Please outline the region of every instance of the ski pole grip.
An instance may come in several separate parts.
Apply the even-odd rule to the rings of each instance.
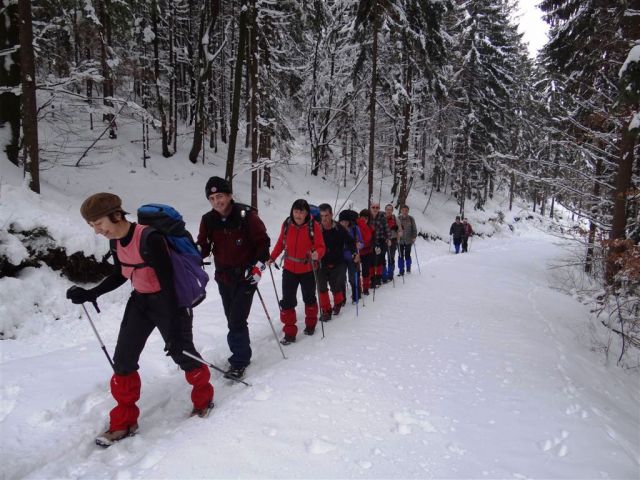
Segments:
[[[97,301],[98,300],[94,300],[90,303],[92,303],[97,313],[101,313],[101,312],[98,306]]]

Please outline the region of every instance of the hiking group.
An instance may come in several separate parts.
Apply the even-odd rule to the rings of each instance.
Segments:
[[[124,310],[113,358],[109,356],[97,332],[93,327],[113,369],[109,388],[117,405],[110,411],[109,428],[95,439],[97,444],[106,447],[135,433],[138,428],[139,410],[137,406],[141,390],[138,361],[149,335],[157,327],[164,341],[167,354],[184,372],[187,383],[191,386],[192,416],[206,417],[213,407],[214,388],[211,383],[209,367],[222,371],[225,378],[241,382],[252,356],[248,319],[254,294],[258,294],[265,306],[257,284],[268,268],[277,295],[272,269],[282,255],[282,297],[278,300],[283,335],[279,340],[283,346],[296,342],[298,331],[296,307],[298,286],[304,303],[304,335],[314,335],[318,321],[326,322],[338,315],[347,301],[349,284],[351,302],[356,305],[374,289],[394,280],[396,264],[399,277],[412,272],[412,250],[418,231],[407,205],[401,206],[399,216],[394,215],[392,205],[386,205],[384,213],[377,202],[362,211],[341,210],[336,221],[331,206],[324,203],[315,208],[302,198],[294,201],[273,248],[267,230],[256,209],[235,201],[228,180],[212,176],[206,183],[205,194],[211,208],[202,216],[195,242],[187,231],[179,213],[169,206],[157,204],[144,205],[137,210],[138,222],[128,221],[120,197],[111,193],[96,193],[81,204],[80,213],[96,234],[108,238],[114,265],[112,273],[96,286],[88,289],[72,285],[66,296],[75,304],[92,303],[98,311],[97,298],[131,281],[132,291]],[[193,343],[193,307],[204,299],[208,277],[203,269],[203,260],[213,255],[214,274],[227,322],[228,366],[224,371],[203,360]],[[83,304],[88,320],[94,325]]]

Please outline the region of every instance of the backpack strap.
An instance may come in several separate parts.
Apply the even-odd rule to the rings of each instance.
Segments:
[[[149,261],[150,255],[148,245],[148,238],[150,234],[154,232],[159,231],[153,227],[147,226],[142,232],[140,238],[140,242],[139,249],[143,262],[136,264],[121,263],[122,266],[134,268],[134,269],[146,267],[151,266],[151,262]],[[115,249],[112,251],[115,253]],[[115,246],[115,241],[113,241]]]

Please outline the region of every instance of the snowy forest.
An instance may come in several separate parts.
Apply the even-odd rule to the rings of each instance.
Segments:
[[[225,178],[251,177],[251,204],[256,207],[261,190],[271,188],[274,169],[291,161],[291,142],[300,137],[309,144],[308,171],[347,189],[366,181],[371,202],[378,179],[389,178],[395,206],[403,204],[410,191],[422,191],[427,202],[434,190],[455,198],[461,213],[481,209],[498,190],[513,198],[525,199],[534,211],[552,218],[558,203],[584,221],[572,234],[584,243],[583,270],[602,284],[593,307],[611,312],[604,323],[630,343],[639,347],[640,223],[638,137],[640,130],[640,2],[636,0],[544,0],[538,3],[550,28],[549,41],[532,61],[518,31],[512,0],[174,0],[121,1],[117,0],[3,1],[1,12],[0,110],[6,160],[24,168],[25,182],[32,191],[40,192],[39,172],[57,163],[80,169],[99,140],[118,137],[118,125],[127,119],[138,126],[141,163],[145,168],[150,148],[158,148],[169,163],[180,148],[187,149],[190,162],[205,162],[206,151],[226,147]],[[96,141],[85,145],[73,142],[78,121],[89,127]],[[236,144],[250,149],[250,163],[237,161]],[[16,270],[4,259],[2,275]],[[51,134],[38,137],[44,125]]]

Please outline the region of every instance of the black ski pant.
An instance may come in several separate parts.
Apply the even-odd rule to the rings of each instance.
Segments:
[[[462,249],[462,253],[468,252],[468,241],[469,237],[467,236],[463,236],[462,239],[462,245],[461,243]]]
[[[411,256],[412,244],[398,244],[398,266],[401,273],[404,273],[405,269],[410,272],[411,270],[412,260]]]
[[[227,342],[232,355],[228,358],[229,364],[233,367],[243,368],[248,366],[251,360],[252,354],[248,324],[247,320],[251,309],[253,297],[257,287],[242,279],[227,283],[221,280],[217,280],[218,288],[222,301],[228,327]]]
[[[304,305],[313,305],[317,304],[316,293],[316,286],[313,271],[296,274],[284,269],[282,277],[282,295],[281,306],[282,310],[292,309],[297,306],[297,290],[299,285],[301,288]]]
[[[325,266],[317,270],[318,284],[318,289],[320,293],[327,292],[330,286],[331,291],[334,295],[339,292],[344,292],[346,287],[346,268],[347,266],[345,262],[333,265]]]
[[[189,311],[182,309],[177,315],[170,309],[168,301],[161,292],[149,294],[143,294],[134,291],[128,301],[124,313],[113,358],[115,374],[120,375],[126,375],[134,372],[139,369],[138,361],[148,338],[156,326],[169,350],[171,358],[184,371],[189,371],[200,366],[199,362],[183,354],[183,350],[200,357],[193,344],[192,325],[192,315]]]

